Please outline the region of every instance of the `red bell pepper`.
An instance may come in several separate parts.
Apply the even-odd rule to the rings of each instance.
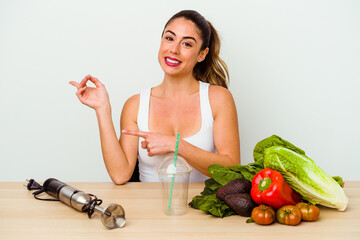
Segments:
[[[257,173],[254,177],[252,181],[251,198],[258,204],[265,204],[270,206],[276,209],[278,209],[286,205],[294,205],[299,202],[301,198],[299,194],[294,191],[286,182],[282,175],[277,171],[267,168]]]

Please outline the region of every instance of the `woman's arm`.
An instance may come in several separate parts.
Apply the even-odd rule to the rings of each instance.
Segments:
[[[111,113],[111,108],[107,108],[96,111],[99,127],[100,136],[102,152],[105,165],[110,177],[115,184],[122,184],[127,182],[131,177],[134,170],[137,158],[137,151],[138,139],[134,137],[121,135],[118,141],[112,120]],[[134,113],[136,109],[136,97],[131,97],[124,105],[121,117],[121,128],[125,127],[129,129],[137,129],[136,121],[134,121]]]
[[[120,141],[117,138],[112,119],[110,101],[106,90],[103,84],[96,78],[88,75],[80,83],[74,82],[69,83],[74,86],[78,89],[76,95],[83,104],[93,108],[96,112],[99,128],[102,152],[105,165],[112,180],[115,184],[121,184],[127,182],[130,178],[133,172],[136,162],[138,140],[130,137],[129,140],[123,140],[120,136]],[[129,99],[124,105],[121,120],[122,126],[131,129],[137,129],[136,121],[137,111],[138,98],[136,96]],[[86,86],[86,84],[89,80],[95,84],[96,88]]]

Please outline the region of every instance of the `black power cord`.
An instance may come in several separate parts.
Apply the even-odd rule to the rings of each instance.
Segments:
[[[91,198],[91,199],[88,203],[83,206],[82,210],[83,212],[87,212],[88,213],[88,217],[91,218],[92,214],[94,213],[95,207],[102,204],[102,200],[97,198],[96,196],[92,194],[88,194]]]

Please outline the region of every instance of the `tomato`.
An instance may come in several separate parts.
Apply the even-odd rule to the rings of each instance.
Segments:
[[[275,212],[273,208],[269,206],[263,205],[259,205],[259,206],[254,208],[252,212],[251,217],[255,222],[261,225],[267,225],[272,223],[275,219]]]
[[[302,216],[302,220],[307,221],[314,221],[318,219],[320,214],[320,212],[319,208],[314,205],[308,203],[301,202],[297,204],[296,207],[298,207],[300,211]]]
[[[298,225],[301,221],[301,216],[302,216],[301,212],[298,207],[297,207],[293,205],[287,205],[282,207],[277,211],[276,215],[278,223],[289,225]]]

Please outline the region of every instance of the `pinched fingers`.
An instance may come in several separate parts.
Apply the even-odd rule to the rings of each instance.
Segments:
[[[94,83],[97,88],[103,87],[103,85],[98,79],[98,78],[88,75],[89,76],[88,79],[92,82]]]
[[[86,87],[86,83],[91,79],[91,75],[90,74],[86,76],[85,76],[79,84],[79,86],[80,88],[85,87]]]
[[[97,79],[99,78],[94,77],[89,74],[90,75],[85,76],[83,80],[80,82],[80,86],[85,86],[88,81],[90,81],[98,88],[103,87],[103,84]]]
[[[69,83],[74,86],[79,90],[81,88],[86,87],[86,83],[89,81],[90,81],[95,84],[95,86],[99,88],[99,87],[103,87],[103,84],[97,79],[99,78],[94,77],[89,74],[83,78],[80,82],[80,83],[74,81],[70,81]]]

